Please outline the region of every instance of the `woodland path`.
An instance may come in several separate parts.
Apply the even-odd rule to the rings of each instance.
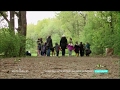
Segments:
[[[3,79],[40,79],[101,79],[105,78],[112,79],[118,79],[120,76],[120,59],[117,57],[57,57],[53,56],[55,57],[33,57],[15,58],[1,58],[0,61],[0,78]],[[108,73],[103,73],[97,74],[92,71],[96,70],[97,69],[103,69],[108,70]]]

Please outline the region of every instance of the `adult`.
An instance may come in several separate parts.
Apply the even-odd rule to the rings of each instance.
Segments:
[[[60,46],[62,51],[62,56],[65,56],[65,49],[67,49],[67,40],[65,35],[62,35],[60,42]]]
[[[50,56],[50,52],[52,47],[53,47],[51,36],[48,36],[46,43],[46,45],[47,53],[46,51],[47,56]]]

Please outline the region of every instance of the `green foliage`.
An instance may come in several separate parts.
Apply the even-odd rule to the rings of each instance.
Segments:
[[[25,47],[23,48],[27,47],[25,46],[30,47],[28,44],[29,41],[30,43],[30,40],[25,40],[27,39],[23,36],[18,34],[14,35],[16,34],[12,31],[14,30],[10,30],[6,28],[2,28],[0,31],[0,39],[1,37],[0,46],[0,54],[4,54],[5,57],[15,57],[13,56],[19,57],[21,54],[21,50],[20,52],[21,47]],[[27,45],[24,44],[23,41],[27,41]],[[22,51],[22,55],[25,55],[25,51],[24,54]]]
[[[57,13],[55,18],[50,19],[46,19],[39,21],[38,21],[37,25],[30,24],[27,28],[27,38],[31,38],[32,40],[32,44],[28,45],[27,49],[32,50],[34,53],[36,50],[36,40],[41,37],[43,38],[43,41],[46,41],[47,36],[50,35],[51,35],[53,40],[53,44],[55,44],[56,42],[60,43],[59,42],[62,35],[64,33],[69,41],[70,36],[73,40],[74,45],[76,41],[85,43],[88,42],[92,45],[91,46],[92,54],[105,54],[105,49],[108,48],[112,48],[114,49],[114,53],[115,55],[119,55],[120,53],[120,26],[119,28],[120,22],[120,12],[118,11],[62,11],[59,13]],[[110,18],[108,22],[108,17],[111,17],[111,20]]]
[[[19,44],[19,40],[18,36],[15,36],[13,32],[12,32],[8,29],[2,29],[0,30],[1,32],[1,36],[0,34],[1,40],[1,42],[0,53],[4,53],[5,56],[10,56],[8,57],[14,56],[18,56],[19,55],[18,51],[19,53],[19,46],[18,42]]]
[[[63,11],[59,13],[58,12],[57,17],[60,21],[61,19],[62,25],[61,27],[63,28],[64,32],[67,36],[68,37],[76,37],[76,40],[80,35],[80,31],[82,31],[83,29],[84,24],[83,26],[84,21],[82,16],[80,16],[80,14],[78,12],[74,11]]]
[[[29,48],[26,49],[29,50],[34,53],[35,51],[36,53],[36,49],[37,45],[36,42],[38,38],[43,38],[44,43],[45,42],[47,37],[50,35],[52,36],[53,41],[53,45],[57,42],[58,44],[63,33],[63,31],[61,27],[61,21],[55,18],[52,19],[45,19],[41,21],[38,21],[37,25],[29,24],[27,27],[27,38],[31,38],[33,41],[33,45],[34,43],[33,47]]]
[[[31,53],[36,53],[37,47],[37,45],[35,41],[33,41],[35,40],[31,38],[27,38],[26,41],[26,51],[30,51]],[[31,51],[32,51],[33,52],[31,52]]]

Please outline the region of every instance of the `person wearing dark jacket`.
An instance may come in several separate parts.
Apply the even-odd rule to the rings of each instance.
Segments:
[[[85,51],[86,53],[86,57],[87,55],[88,57],[91,52],[90,47],[90,45],[87,41],[85,48],[86,47]]]
[[[76,54],[77,58],[79,55],[79,53],[80,47],[77,41],[76,44],[74,46],[74,50]]]
[[[56,56],[59,56],[60,47],[57,42],[56,44],[55,42],[55,44],[54,48],[56,52]]]
[[[65,56],[65,49],[67,49],[67,40],[65,36],[66,35],[62,35],[60,42],[60,46],[62,51],[62,56]]]
[[[46,51],[47,56],[50,56],[50,52],[52,47],[53,47],[51,36],[48,36],[46,43],[48,43],[46,45],[47,53]]]
[[[26,51],[26,56],[31,56],[31,55],[30,51]]]
[[[85,55],[83,55],[84,53],[84,47],[81,41],[80,44],[80,55],[81,57]]]

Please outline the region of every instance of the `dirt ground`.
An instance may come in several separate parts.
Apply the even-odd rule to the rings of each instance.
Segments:
[[[15,58],[1,58],[0,61],[0,79],[119,79],[120,77],[120,59],[117,57],[74,57],[67,57],[69,56],[63,57],[57,57],[53,56],[55,57],[33,57]],[[104,70],[108,70],[108,73],[94,73],[94,70],[98,70],[99,69]]]

